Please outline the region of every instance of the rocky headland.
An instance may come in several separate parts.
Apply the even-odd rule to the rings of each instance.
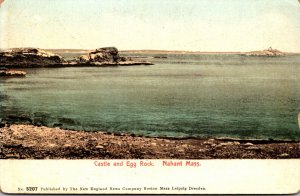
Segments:
[[[285,56],[285,53],[282,52],[276,49],[272,49],[270,46],[268,49],[260,51],[253,51],[244,53],[243,55],[248,56],[269,57]]]
[[[20,68],[41,67],[47,67],[51,66],[60,65],[67,62],[60,56],[37,48],[13,48],[15,49],[11,49],[0,52],[0,65],[7,68]]]
[[[275,141],[245,140],[223,139],[176,138],[160,138],[131,135],[120,133],[94,132],[64,130],[60,128],[51,128],[43,126],[25,125],[1,124],[0,133],[0,158],[5,159],[283,159],[300,158],[300,141]]]
[[[142,65],[152,65],[152,63],[144,61],[133,61],[131,58],[121,57],[116,47],[107,47],[105,48],[100,48],[90,52],[88,54],[77,57],[74,59],[69,61],[58,55],[38,48],[16,48],[7,50],[0,52],[0,66],[8,68],[21,68],[44,67],[57,67],[80,66],[117,66]]]

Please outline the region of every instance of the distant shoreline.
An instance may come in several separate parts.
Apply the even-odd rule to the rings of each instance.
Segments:
[[[246,54],[250,52],[251,51],[228,51],[224,52],[216,51],[197,51],[177,50],[164,50],[146,49],[142,49],[140,50],[119,50],[120,53],[126,53],[145,54],[145,53],[152,54],[162,53],[165,54]],[[42,49],[53,53],[88,53],[94,50],[92,49]],[[286,54],[300,54],[300,52],[283,52]],[[7,50],[5,49],[0,49],[0,51],[3,50]]]
[[[156,53],[173,54],[243,54],[243,52],[208,52],[192,51],[188,51],[166,50],[122,50],[119,52],[128,53],[150,53],[156,54]]]
[[[209,51],[194,51],[176,50],[158,50],[146,49],[144,50],[119,50],[120,53],[128,53],[145,54],[143,53],[154,54],[160,53],[167,54],[245,54],[249,52],[230,51],[228,52]],[[87,53],[94,50],[91,49],[43,49],[54,53]],[[285,54],[300,54],[300,52],[285,52]]]

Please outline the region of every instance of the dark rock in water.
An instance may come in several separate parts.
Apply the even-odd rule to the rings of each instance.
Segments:
[[[0,53],[0,65],[8,68],[13,67],[43,67],[52,66],[64,63],[66,62],[61,56],[36,48],[13,48],[15,49],[11,49],[1,52]]]
[[[7,119],[5,119],[9,122],[7,123],[26,123],[33,124],[33,122],[31,118],[26,116],[9,115],[8,115]]]
[[[40,122],[35,122],[32,124],[38,127],[40,127],[44,125]]]
[[[5,123],[1,121],[0,124],[0,128],[1,128],[5,127],[6,124]]]
[[[134,61],[133,62],[131,58],[122,57],[120,56],[117,48],[113,47],[103,47],[105,48],[100,48],[93,51],[87,54],[79,56],[76,61],[79,65],[82,64],[88,64],[98,66],[111,66],[116,65],[114,66],[121,65],[152,65],[152,63],[143,61]]]
[[[0,78],[1,76],[4,77],[22,77],[26,76],[26,72],[25,71],[13,70],[0,70]]]
[[[136,135],[133,133],[130,134],[131,137],[135,137]]]
[[[4,71],[9,70],[5,67],[0,67],[0,71]]]
[[[47,124],[43,118],[39,117],[34,117],[33,120],[33,125],[38,126],[44,126],[42,125],[46,126]]]
[[[76,121],[70,118],[66,118],[62,117],[58,119],[59,121],[60,122],[55,124],[61,124],[61,125],[65,124],[70,125],[76,125],[77,124]]]
[[[5,94],[2,94],[2,92],[0,92],[0,100],[5,100],[9,99],[9,96]],[[2,110],[2,112],[3,112],[3,111]]]
[[[62,127],[64,125],[61,123],[55,123],[54,122],[53,127]]]
[[[153,56],[153,58],[168,58],[165,56]]]

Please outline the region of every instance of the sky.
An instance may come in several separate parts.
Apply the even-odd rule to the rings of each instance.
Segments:
[[[0,6],[0,48],[24,47],[55,48],[91,49],[109,46],[114,46],[121,50],[157,49],[162,50],[211,51],[245,51],[262,50],[271,46],[285,52],[300,52],[300,3],[296,0],[5,0]]]

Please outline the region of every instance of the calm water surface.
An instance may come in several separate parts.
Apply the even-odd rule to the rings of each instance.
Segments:
[[[297,121],[297,117],[300,110],[300,88],[299,79],[300,55],[273,58],[255,57],[245,57],[237,55],[165,55],[167,59],[148,59],[156,64],[152,66],[113,67],[48,68],[26,69],[28,75],[24,78],[0,78],[1,118],[5,119],[10,115],[28,116],[36,122],[49,126],[59,125],[65,128],[82,130],[102,130],[114,132],[123,132],[154,136],[167,136],[184,137],[188,136],[207,137],[229,137],[265,139],[293,139],[300,140],[300,131]]]

